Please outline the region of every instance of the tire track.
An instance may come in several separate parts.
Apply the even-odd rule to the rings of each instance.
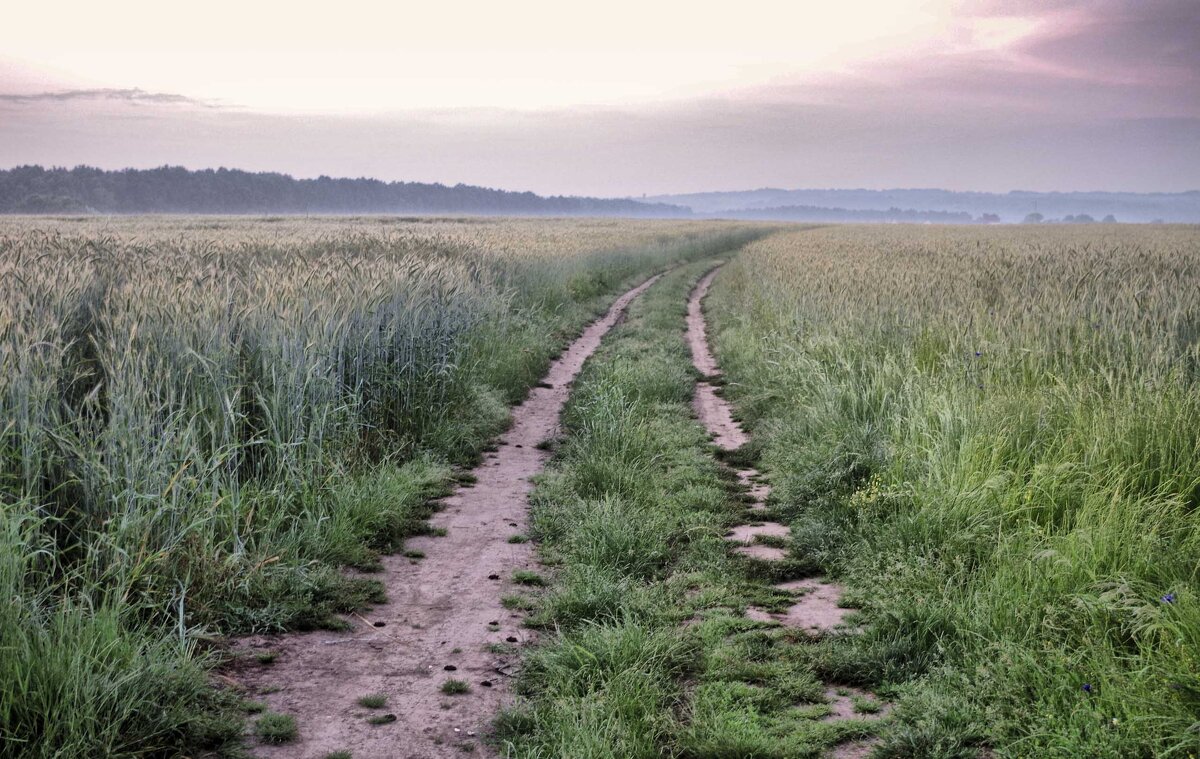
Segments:
[[[503,607],[500,598],[521,588],[510,580],[514,570],[535,568],[534,550],[529,543],[508,543],[509,537],[526,531],[530,478],[542,470],[550,454],[537,445],[555,434],[573,379],[632,302],[661,277],[660,273],[625,293],[554,361],[544,379],[512,413],[512,425],[473,473],[476,483],[458,488],[430,520],[432,528],[445,530],[445,537],[422,536],[408,540],[404,548],[425,553],[419,563],[399,555],[383,557],[383,580],[390,600],[348,620],[353,629],[345,633],[318,632],[242,639],[235,648],[239,651],[270,650],[278,654],[272,667],[247,672],[240,678],[276,711],[296,717],[300,739],[284,745],[254,745],[252,751],[265,759],[292,757],[320,759],[333,752],[348,751],[357,759],[458,757],[469,751],[487,756],[495,753],[479,740],[509,697],[508,679],[518,664],[516,648],[529,642],[533,634],[521,626],[522,616]],[[357,699],[374,693],[387,694],[387,704],[379,710],[359,707]],[[442,686],[449,679],[464,681],[471,691],[455,695],[443,693]],[[379,724],[367,722],[373,717],[386,720]]]
[[[687,311],[687,342],[691,350],[694,365],[703,377],[696,385],[693,403],[698,418],[708,430],[717,446],[727,452],[736,450],[749,442],[749,437],[734,418],[731,405],[717,393],[720,380],[719,366],[711,351],[702,307],[704,298],[723,264],[719,264],[701,278],[689,296]],[[844,590],[840,585],[816,577],[774,584],[775,589],[791,594],[794,603],[783,613],[775,614],[754,606],[747,607],[747,618],[799,629],[812,636],[819,636],[840,627],[849,611],[838,605]],[[737,526],[725,537],[737,545],[733,551],[754,560],[772,562],[787,559],[787,551],[776,544],[790,537],[790,530],[786,525],[771,521],[752,521]],[[855,715],[852,698],[870,696],[865,691],[830,686],[825,694],[831,709],[829,720],[860,719],[877,719],[887,714],[886,704],[874,714]],[[738,480],[751,499],[746,515],[752,519],[760,512],[766,512],[771,489],[757,469],[740,466],[737,470]],[[867,756],[873,745],[871,741],[857,741],[834,747],[828,755],[834,759],[854,759]]]

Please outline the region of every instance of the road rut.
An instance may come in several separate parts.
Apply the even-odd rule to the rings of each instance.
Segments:
[[[693,403],[697,416],[712,436],[714,443],[725,451],[734,451],[749,442],[749,437],[734,418],[731,405],[717,393],[720,377],[719,365],[711,352],[703,310],[703,300],[720,269],[720,264],[700,279],[688,299],[686,340],[692,352],[693,364],[703,377],[697,384]],[[775,588],[793,595],[794,604],[784,613],[774,614],[752,606],[747,609],[747,618],[796,628],[814,636],[826,633],[840,626],[849,611],[837,605],[844,589],[819,577],[775,584]],[[725,537],[737,545],[736,552],[758,561],[780,561],[787,557],[786,549],[759,541],[759,537],[776,540],[789,538],[791,529],[777,522],[760,521],[736,527]],[[756,469],[744,467],[737,470],[738,480],[754,502],[747,509],[752,517],[755,512],[766,511],[771,489]],[[854,714],[845,688],[830,688],[826,695],[831,707],[830,719],[878,719],[887,713],[888,707],[883,704],[875,714],[859,716]],[[832,759],[856,759],[866,756],[874,746],[873,741],[857,741],[834,747],[827,755]],[[865,691],[852,691],[856,695],[869,696]]]
[[[492,643],[519,646],[529,642],[532,634],[521,626],[521,616],[502,607],[501,596],[520,591],[510,580],[513,571],[536,566],[532,546],[507,542],[512,535],[525,532],[530,478],[542,470],[550,454],[536,446],[556,434],[571,382],[630,303],[660,278],[657,274],[618,298],[603,317],[593,322],[551,366],[545,378],[512,413],[512,425],[473,473],[477,481],[446,498],[430,524],[447,532],[444,537],[417,537],[406,542],[406,549],[424,551],[425,558],[416,563],[401,555],[385,556],[382,576],[390,601],[347,619],[353,628],[347,633],[320,632],[248,638],[236,644],[242,652],[268,650],[278,653],[273,665],[244,672],[240,679],[275,711],[296,717],[300,739],[284,745],[253,745],[250,750],[264,759],[291,757],[321,759],[331,752],[348,751],[357,759],[461,757],[466,750],[485,756],[495,753],[480,740],[509,697],[509,680],[519,662],[516,654],[493,653]],[[360,697],[376,693],[388,695],[384,708],[367,710],[356,703]],[[446,696],[440,688],[449,678],[466,682],[471,692]],[[372,717],[385,719],[384,724],[369,724]]]

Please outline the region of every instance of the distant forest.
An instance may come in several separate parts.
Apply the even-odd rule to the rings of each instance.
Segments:
[[[386,182],[365,178],[335,178],[297,179],[281,173],[257,173],[225,168],[193,171],[180,167],[110,171],[84,166],[72,169],[25,166],[0,171],[0,213],[57,214],[105,213],[295,214],[427,213],[518,215],[659,216],[690,215],[689,210],[678,206],[637,202],[632,200],[560,196],[543,197],[530,192],[513,192],[460,184],[454,186],[408,182]]]

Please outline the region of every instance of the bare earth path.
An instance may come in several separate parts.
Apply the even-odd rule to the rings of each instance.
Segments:
[[[416,562],[399,555],[385,557],[382,579],[390,600],[349,621],[354,629],[345,633],[322,632],[246,639],[237,644],[241,652],[272,651],[279,654],[272,665],[247,671],[240,678],[272,710],[296,717],[299,740],[283,745],[254,745],[252,751],[263,758],[290,757],[322,759],[333,751],[350,751],[355,759],[461,757],[467,750],[484,756],[494,753],[479,740],[508,697],[508,679],[517,656],[493,653],[490,644],[524,645],[530,637],[519,616],[501,606],[500,597],[520,590],[511,580],[512,572],[536,564],[530,544],[508,544],[508,537],[525,532],[530,478],[541,470],[550,454],[536,446],[555,434],[571,383],[605,334],[616,324],[626,307],[660,277],[655,276],[618,298],[604,316],[590,325],[552,365],[543,381],[513,413],[513,424],[498,446],[474,471],[476,484],[458,489],[431,520],[432,526],[446,530],[446,536],[409,539],[405,549],[424,551],[425,558]],[[367,710],[356,703],[361,696],[377,693],[388,696],[384,708]],[[446,696],[440,687],[451,678],[467,682],[469,693]],[[383,717],[385,724],[369,724],[370,717]]]
[[[733,417],[731,405],[717,393],[718,364],[710,349],[702,306],[703,300],[719,270],[719,265],[701,278],[689,297],[687,313],[687,340],[695,366],[705,379],[697,382],[693,405],[698,417],[711,434],[716,445],[726,451],[736,450],[748,442],[749,437]],[[794,604],[783,614],[773,614],[755,607],[746,609],[749,618],[800,629],[811,635],[820,635],[838,627],[850,611],[837,606],[844,589],[819,577],[775,584],[776,588],[793,594]],[[734,528],[726,538],[740,545],[735,549],[738,553],[763,561],[778,561],[787,557],[786,550],[757,540],[759,535],[769,540],[787,539],[791,531],[786,525],[768,521],[754,521]],[[886,705],[874,714],[856,715],[851,705],[851,696],[870,696],[865,691],[831,687],[825,692],[833,712],[825,719],[877,719],[887,713]],[[750,515],[767,510],[767,500],[771,492],[770,486],[761,481],[761,474],[751,467],[737,470],[738,479],[754,500],[748,508]],[[868,740],[839,745],[828,755],[833,759],[857,759],[870,753],[871,744]]]

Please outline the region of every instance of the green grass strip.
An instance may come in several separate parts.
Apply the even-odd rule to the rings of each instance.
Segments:
[[[754,568],[732,554],[722,534],[738,519],[741,507],[730,471],[717,461],[705,430],[693,418],[690,406],[695,376],[682,335],[687,293],[711,261],[673,271],[631,307],[626,322],[615,330],[581,373],[565,415],[566,437],[532,496],[532,532],[544,561],[554,567],[551,585],[529,622],[548,631],[545,642],[529,654],[517,688],[525,699],[497,723],[503,752],[512,757],[814,757],[824,747],[868,730],[864,725],[822,723],[823,686],[812,673],[808,643],[782,630],[742,618],[747,603],[770,606],[782,600],[755,576]]]

